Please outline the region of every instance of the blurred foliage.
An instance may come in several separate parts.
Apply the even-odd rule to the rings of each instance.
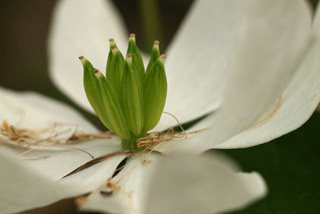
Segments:
[[[317,4],[318,6],[319,0],[310,0],[311,4],[312,4],[313,8],[316,8]]]
[[[194,0],[136,0],[132,1],[122,0],[114,0],[114,2],[123,16],[125,22],[129,33],[137,33],[137,43],[140,49],[147,52],[150,52],[152,45],[154,40],[160,40],[160,48],[162,52],[164,51],[172,39],[179,26],[181,21],[185,15]],[[155,7],[153,10],[158,10],[158,12],[153,11],[153,13],[144,13],[145,9],[143,8],[148,5]],[[159,19],[154,21],[156,23],[149,22],[149,21],[156,19]],[[148,23],[144,23],[148,18]],[[156,15],[156,17],[151,17],[152,15]],[[153,26],[149,28],[151,24]]]

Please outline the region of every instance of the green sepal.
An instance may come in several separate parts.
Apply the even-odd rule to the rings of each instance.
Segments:
[[[150,69],[146,76],[146,80],[144,86],[145,108],[145,121],[143,131],[148,131],[152,129],[156,126],[160,119],[163,111],[166,99],[167,93],[167,82],[164,65],[165,55],[161,55],[153,64]]]
[[[147,74],[147,72],[148,74],[153,64],[159,59],[160,55],[159,45],[159,41],[155,41],[152,49],[150,60],[147,67],[146,72],[146,76]]]
[[[81,56],[81,57],[78,58],[81,60],[83,66],[84,72],[83,80],[85,89],[86,95],[91,105],[101,121],[109,130],[114,131],[112,126],[107,119],[107,114],[103,106],[105,106],[104,105],[101,98],[101,93],[97,78],[95,74],[94,73],[95,69],[91,63],[85,58]]]
[[[108,123],[113,127],[113,131],[119,136],[126,139],[131,137],[125,117],[116,92],[114,88],[109,82],[103,75],[102,73],[96,70],[95,74],[97,77],[101,93],[101,99],[104,106],[104,108],[106,112]]]
[[[128,54],[125,62],[125,67],[122,80],[123,107],[127,121],[129,129],[135,137],[140,135],[143,127],[145,118],[144,111],[144,103],[143,86],[139,77],[139,74],[133,70],[132,61],[132,55]]]
[[[143,61],[139,50],[138,49],[136,45],[135,36],[135,34],[131,34],[129,39],[128,46],[127,54],[131,54],[132,56],[132,64],[133,70],[139,74],[139,78],[140,78],[142,83],[144,82],[145,78],[145,73]]]
[[[121,53],[116,46],[114,42],[113,42],[111,43],[110,44],[110,50],[108,58],[107,68],[106,75],[107,80],[115,87],[116,91],[118,94],[119,97],[121,93],[121,80],[123,73],[124,67],[125,65],[124,58]]]

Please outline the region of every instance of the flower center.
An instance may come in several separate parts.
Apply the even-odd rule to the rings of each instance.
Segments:
[[[145,137],[147,132],[155,127],[159,121],[165,104],[167,92],[167,83],[164,65],[165,55],[160,55],[159,46],[159,42],[155,41],[152,49],[150,61],[145,69],[141,55],[136,45],[135,39],[135,35],[131,34],[129,40],[126,58],[124,58],[113,39],[110,39],[110,49],[107,62],[106,75],[105,77],[99,70],[95,69],[91,63],[83,57],[79,57],[83,65],[84,71],[84,86],[87,97],[91,105],[103,124],[110,130],[117,134],[122,140],[122,144],[123,148],[135,152],[144,149],[137,146],[137,139]]]

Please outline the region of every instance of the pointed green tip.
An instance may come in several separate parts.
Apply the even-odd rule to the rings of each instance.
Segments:
[[[129,41],[131,41],[135,42],[135,36],[137,36],[133,33],[131,33],[129,39]]]
[[[98,79],[99,78],[104,75],[97,69],[96,70],[95,68],[94,73]]]
[[[132,54],[127,54],[126,56],[126,60],[130,65],[132,62]]]
[[[153,48],[159,50],[159,46],[160,42],[158,40],[154,41],[154,43]]]
[[[115,55],[115,54],[120,52],[118,48],[115,46],[111,46],[111,50],[114,55]]]
[[[117,47],[115,42],[113,38],[111,38],[109,39],[110,47],[110,48],[115,47]]]
[[[85,58],[86,57],[80,56],[79,58],[81,62],[85,72],[88,71],[92,71],[90,72],[94,71],[94,67],[93,66],[90,62],[90,61]]]
[[[113,54],[115,54],[121,51],[118,50],[120,49],[118,49],[116,44],[113,38],[109,39],[110,44],[110,48]]]
[[[159,61],[163,64],[165,62],[166,56],[167,55],[163,54],[159,57]]]
[[[82,56],[79,57],[80,60],[83,65],[83,67],[86,63],[87,62],[89,61],[84,57]]]

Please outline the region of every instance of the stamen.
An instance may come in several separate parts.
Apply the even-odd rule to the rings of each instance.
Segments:
[[[87,202],[89,194],[87,194],[76,198],[75,200],[75,204],[79,206],[80,206]]]
[[[7,121],[3,121],[2,125],[4,130],[7,131],[9,131],[9,125]]]
[[[121,187],[118,183],[119,182],[115,182],[111,179],[110,179],[107,184],[106,186],[110,188],[116,193],[120,191]]]
[[[12,145],[17,145],[24,149],[33,146],[62,146],[66,145],[77,144],[87,140],[100,139],[108,139],[115,134],[109,131],[102,133],[85,133],[78,131],[78,127],[73,124],[56,123],[42,129],[34,130],[17,127],[9,125],[5,120],[0,127],[0,134],[5,137],[12,141]],[[59,131],[55,129],[59,127]],[[73,150],[74,148],[69,147]]]

